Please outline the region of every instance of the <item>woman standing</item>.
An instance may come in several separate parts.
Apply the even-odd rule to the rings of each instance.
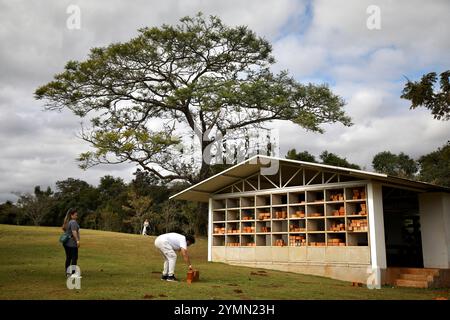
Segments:
[[[75,273],[75,269],[69,274],[68,267],[72,265],[76,267],[78,258],[78,249],[80,246],[80,237],[79,226],[77,222],[78,215],[76,209],[71,208],[67,211],[62,228],[65,233],[71,238],[63,244],[65,251],[66,255],[65,268],[66,272],[66,276],[71,276],[71,274]]]

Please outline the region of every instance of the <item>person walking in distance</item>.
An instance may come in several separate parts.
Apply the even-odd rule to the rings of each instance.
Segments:
[[[80,228],[77,222],[78,214],[76,210],[72,208],[67,211],[62,228],[65,233],[70,237],[63,245],[65,251],[66,257],[65,264],[66,276],[71,276],[76,271],[72,269],[72,274],[68,270],[68,266],[77,266],[78,256],[78,250],[80,246],[80,234],[79,230]]]
[[[144,222],[143,227],[142,235],[148,235],[149,233],[149,221],[147,218]]]
[[[191,235],[184,235],[177,233],[168,233],[158,236],[155,240],[155,244],[156,248],[160,251],[164,259],[164,266],[162,275],[161,280],[172,281],[178,281],[174,274],[176,263],[177,255],[177,251],[180,251],[184,259],[188,266],[188,270],[192,270],[192,266],[190,260],[187,247],[195,243],[195,238]]]

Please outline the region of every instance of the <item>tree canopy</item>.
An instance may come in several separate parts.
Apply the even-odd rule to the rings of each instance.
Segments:
[[[437,74],[433,72],[423,75],[420,81],[415,81],[415,82],[408,80],[402,92],[401,98],[409,100],[411,103],[410,109],[414,109],[420,106],[422,106],[430,110],[435,119],[442,120],[450,120],[450,84],[449,80],[450,74],[450,70],[440,73],[439,90],[435,90],[434,88],[437,84]]]
[[[320,163],[329,165],[342,167],[356,169],[360,169],[359,165],[348,162],[346,158],[341,157],[333,153],[326,151],[326,150],[321,153],[319,157],[322,161],[317,161],[314,155],[313,155],[307,151],[299,152],[298,153],[295,148],[288,151],[286,157],[288,159],[303,161],[316,163]]]
[[[420,172],[419,176],[420,180],[444,186],[450,187],[450,141],[446,141],[448,142],[437,150],[430,153],[419,158]]]
[[[324,84],[299,84],[286,70],[274,75],[270,68],[275,61],[270,43],[257,35],[245,26],[227,26],[216,16],[207,18],[200,13],[195,16],[182,18],[178,25],[165,25],[140,29],[138,35],[130,41],[92,49],[86,61],[68,61],[63,72],[55,75],[54,80],[38,88],[35,92],[36,99],[44,100],[46,109],[51,110],[69,109],[77,116],[89,118],[90,124],[82,128],[81,137],[90,144],[93,150],[81,154],[79,159],[82,169],[102,163],[115,163],[132,162],[161,179],[168,181],[179,179],[193,183],[203,179],[211,174],[211,164],[201,158],[207,149],[221,135],[224,141],[231,138],[230,131],[252,128],[262,128],[275,119],[290,121],[308,130],[322,132],[321,124],[338,122],[350,127],[351,121],[343,109],[344,101]],[[185,139],[190,136],[195,138],[200,157],[185,157],[192,146],[187,146]],[[213,154],[212,157],[220,158],[221,154]]]
[[[412,158],[406,154],[402,152],[397,155],[387,151],[377,153],[372,161],[373,168],[378,172],[383,173],[394,176],[411,179],[416,179],[416,174],[419,168],[417,162]]]

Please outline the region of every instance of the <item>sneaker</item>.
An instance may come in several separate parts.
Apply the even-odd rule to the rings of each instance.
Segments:
[[[161,280],[165,280],[163,281],[167,280],[168,276],[169,275],[164,275],[164,273],[161,277]]]
[[[175,282],[179,281],[178,280],[174,275],[169,276],[171,275],[167,276],[166,281]]]

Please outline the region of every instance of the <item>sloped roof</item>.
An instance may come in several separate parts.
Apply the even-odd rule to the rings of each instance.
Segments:
[[[411,187],[427,191],[439,191],[450,192],[450,188],[443,187],[428,183],[396,177],[384,174],[353,169],[322,164],[272,157],[261,155],[256,155],[219,173],[191,186],[176,194],[171,196],[170,199],[185,200],[204,202],[208,202],[210,194],[214,193],[228,186],[252,175],[258,172],[261,168],[266,167],[270,161],[276,160],[281,163],[298,165],[306,168],[315,169],[327,169],[328,171],[350,175],[365,180],[376,180],[407,187]]]

